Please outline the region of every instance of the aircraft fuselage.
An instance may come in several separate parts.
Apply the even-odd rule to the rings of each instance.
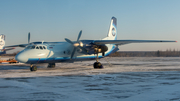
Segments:
[[[72,45],[66,42],[55,43],[51,44],[44,44],[46,43],[40,44],[30,45],[26,47],[23,51],[19,52],[16,56],[15,59],[19,61],[19,62],[31,64],[44,63],[50,63],[65,62],[69,62],[85,60],[94,59],[96,58],[94,51],[94,49],[90,47],[92,47],[94,46],[89,43],[91,42],[86,40],[86,42],[80,41],[84,43],[83,45],[84,49],[85,47],[88,51],[87,55],[86,53],[85,55],[81,49],[77,49],[75,54],[73,58],[71,60],[70,57],[73,49]],[[112,50],[108,50],[105,52],[105,56],[109,55],[109,54],[118,50],[118,48],[111,44],[108,44],[110,45],[106,45]],[[102,53],[99,53],[99,58],[103,58]]]

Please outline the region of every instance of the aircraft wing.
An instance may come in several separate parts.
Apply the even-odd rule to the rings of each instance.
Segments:
[[[14,48],[10,48],[6,49],[3,49],[3,51],[6,51],[16,49]]]
[[[21,44],[17,45],[5,46],[5,48],[10,47],[25,47],[29,44]]]
[[[93,43],[97,45],[112,44],[119,45],[123,45],[131,43],[147,43],[162,42],[178,42],[176,41],[162,40],[94,40]],[[21,44],[17,45],[5,46],[5,48],[10,47],[23,47],[21,48],[28,46],[26,45],[30,45],[28,44]],[[62,43],[60,42],[44,42],[45,43],[51,44],[58,43]],[[31,43],[30,44],[39,44],[43,42],[33,42]]]
[[[94,40],[93,43],[97,45],[110,44],[122,45],[132,43],[148,43],[161,42],[178,42],[176,41],[161,40]]]
[[[42,44],[42,42],[32,42],[33,43],[25,44],[20,44],[16,45],[6,46],[3,48],[14,47],[20,47],[24,48],[29,45],[34,44]],[[45,44],[54,44],[61,43],[63,42],[43,42]]]

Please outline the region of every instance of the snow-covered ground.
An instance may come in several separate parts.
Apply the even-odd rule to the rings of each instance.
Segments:
[[[35,72],[31,72],[29,69],[30,65],[28,64],[21,64],[23,63],[15,64],[1,64],[0,67],[0,78],[6,78],[11,77],[9,78],[16,77],[31,77],[50,76],[70,75],[86,75],[103,74],[112,73],[127,72],[131,72],[150,71],[179,71],[180,69],[180,57],[166,57],[168,58],[161,57],[157,58],[153,57],[144,58],[146,57],[135,57],[131,58],[125,57],[108,57],[100,60],[104,67],[104,69],[95,69],[93,68],[93,64],[95,61],[95,60],[79,62],[71,63],[56,63],[56,68],[51,68],[53,69],[47,68],[47,64],[40,64],[36,67],[38,67],[38,70]]]
[[[135,57],[131,58],[112,58],[108,57],[100,60],[102,64],[104,64],[105,69],[93,69],[92,65],[95,61],[90,61],[70,63],[60,63],[56,64],[56,68],[52,69],[46,69],[47,64],[43,64],[39,65],[38,71],[34,72],[29,72],[29,65],[21,64],[0,64],[0,101],[8,101],[13,100],[13,101],[36,100],[41,100],[70,101],[74,100],[79,101],[138,101],[180,101],[180,57],[171,57],[165,58],[161,57],[155,58],[154,57],[148,58],[141,57],[139,58]]]

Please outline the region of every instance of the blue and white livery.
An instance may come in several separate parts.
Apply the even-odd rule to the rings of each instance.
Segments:
[[[123,45],[131,43],[135,43],[152,42],[177,42],[175,41],[171,41],[151,40],[117,40],[117,19],[114,17],[112,17],[108,34],[104,39],[100,40],[79,40],[81,36],[82,32],[83,31],[80,31],[76,41],[72,41],[66,38],[65,39],[66,42],[34,42],[30,43],[30,32],[28,35],[28,44],[22,44],[10,46],[6,46],[9,47],[25,47],[25,49],[17,54],[15,58],[18,61],[24,63],[31,64],[30,69],[32,71],[36,71],[38,67],[34,66],[33,65],[33,64],[44,63],[49,63],[48,67],[50,68],[55,67],[55,63],[62,62],[70,62],[87,60],[92,59],[96,59],[96,61],[94,64],[94,68],[103,68],[102,64],[99,61],[98,63],[98,58],[102,58],[111,54],[119,50],[117,46],[119,45]]]

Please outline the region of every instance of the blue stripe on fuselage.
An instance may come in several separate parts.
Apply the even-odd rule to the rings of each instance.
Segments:
[[[75,57],[71,60],[70,61],[70,57],[63,57],[49,58],[32,58],[28,59],[27,63],[31,64],[44,63],[51,63],[64,62],[77,61],[88,60],[92,60],[96,59],[96,56],[85,56],[83,57]],[[117,51],[118,50],[119,50],[117,46],[113,45],[112,49],[107,53],[104,55],[107,56]],[[103,58],[104,57],[100,55],[99,58]]]

